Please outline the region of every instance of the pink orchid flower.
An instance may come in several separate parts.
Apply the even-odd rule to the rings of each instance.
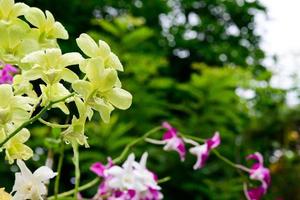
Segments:
[[[90,168],[90,170],[96,174],[101,177],[105,177],[104,171],[112,167],[113,166],[113,162],[111,158],[108,158],[108,163],[105,165],[100,162],[97,162],[93,164],[92,165]]]
[[[174,150],[175,151],[179,154],[181,161],[184,161],[186,152],[185,145],[183,139],[178,136],[177,131],[174,127],[173,127],[167,122],[163,122],[162,127],[166,128],[167,130],[164,134],[162,140],[165,145],[163,149],[166,151],[170,151]]]
[[[13,75],[17,73],[18,73],[18,69],[9,64],[6,64],[0,71],[0,84],[12,84],[13,80]]]
[[[249,169],[250,179],[260,181],[261,183],[261,185],[260,186],[255,188],[247,189],[247,185],[245,188],[245,195],[247,199],[248,200],[259,200],[266,194],[267,190],[270,185],[271,181],[270,171],[269,169],[264,167],[263,164],[263,157],[259,152],[255,152],[257,153],[252,154],[247,157],[247,160],[250,160],[249,159],[257,161],[257,162],[253,164],[251,168]]]
[[[206,142],[202,145],[201,145],[194,141],[189,139],[184,139],[184,141],[193,145],[195,146],[189,149],[190,153],[196,156],[197,158],[197,160],[194,166],[193,167],[194,170],[202,168],[205,164],[209,156],[211,150],[219,146],[221,142],[220,134],[217,132],[216,132],[213,137],[205,141]]]

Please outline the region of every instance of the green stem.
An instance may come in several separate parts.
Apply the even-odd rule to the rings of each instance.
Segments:
[[[57,172],[58,173],[55,180],[54,191],[54,199],[56,200],[58,196],[59,190],[59,185],[61,173],[63,163],[64,155],[64,150],[65,146],[64,142],[61,142],[60,151],[59,159],[58,163]]]
[[[97,184],[100,180],[99,178],[97,178],[93,179],[93,180],[89,182],[84,185],[80,186],[78,189],[78,191],[82,191],[92,187]],[[62,193],[57,195],[57,199],[58,198],[66,197],[71,195],[75,193],[76,193],[75,189],[65,192]],[[56,198],[55,196],[52,196],[47,199],[49,200],[55,200]]]
[[[185,138],[191,139],[198,142],[203,143],[207,140],[198,137],[184,134],[180,133],[180,137],[181,136]]]
[[[79,163],[79,159],[78,144],[76,143],[72,145],[73,149],[74,157],[73,156],[73,161],[75,168],[75,186],[74,190],[75,188],[74,198],[77,199],[78,191],[79,193],[80,177],[80,172]]]
[[[9,133],[8,137],[3,140],[0,144],[0,148],[1,148],[13,137],[20,131],[25,127],[31,124],[40,118],[46,111],[52,107],[52,105],[53,105],[62,101],[64,101],[74,95],[76,93],[71,93],[71,94],[58,100],[50,102],[49,104],[44,107],[43,108],[38,114],[23,123],[16,129],[10,134]]]
[[[152,129],[147,132],[142,136],[134,140],[125,146],[124,150],[122,152],[118,157],[113,160],[113,163],[118,163],[122,161],[127,154],[130,149],[131,148],[138,143],[144,140],[152,134],[162,129],[162,127],[160,126],[158,127],[156,127]]]
[[[67,128],[71,125],[67,124],[62,124],[64,125],[60,124],[54,123],[46,121],[41,118],[37,119],[42,123],[46,125],[47,126],[51,127],[52,128]]]
[[[212,152],[220,159],[232,167],[237,168],[237,164],[236,164],[227,158],[220,154],[217,150],[213,149]]]
[[[168,176],[166,177],[165,177],[161,179],[160,179],[156,182],[159,184],[167,182],[172,179],[170,178],[172,177]]]

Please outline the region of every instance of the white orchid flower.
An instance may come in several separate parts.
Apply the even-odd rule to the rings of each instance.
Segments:
[[[47,194],[47,190],[45,185],[48,181],[50,179],[56,176],[57,174],[52,171],[49,167],[45,166],[43,166],[39,168],[33,173],[30,171],[22,160],[17,160],[17,164],[20,168],[20,172],[15,173],[15,182],[13,188],[12,193],[15,192],[13,196],[13,200],[29,199],[34,200],[42,200],[43,195]]]

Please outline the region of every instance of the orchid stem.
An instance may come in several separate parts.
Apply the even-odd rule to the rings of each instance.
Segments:
[[[80,177],[80,172],[79,163],[79,159],[78,144],[76,143],[77,144],[72,144],[74,154],[73,161],[75,168],[75,186],[74,191],[75,189],[74,195],[74,199],[77,199],[78,191],[79,193]]]
[[[16,129],[10,134],[9,133],[8,137],[3,140],[0,144],[0,148],[1,148],[13,137],[17,134],[25,127],[26,127],[34,122],[40,118],[41,118],[42,115],[55,104],[65,100],[73,96],[76,93],[71,93],[71,94],[58,100],[50,102],[44,107],[43,108],[38,114],[23,123]]]
[[[235,168],[237,168],[237,164],[233,163],[232,161],[220,154],[217,150],[213,149],[212,152],[220,159],[229,165]]]
[[[78,189],[78,191],[82,191],[92,187],[98,183],[100,179],[98,178],[97,178],[93,179],[93,180],[89,182],[84,185],[80,186]],[[66,197],[71,195],[75,193],[76,193],[75,189],[72,189],[72,190],[65,192],[62,193],[57,195],[57,199],[58,198]],[[56,198],[55,196],[52,196],[47,199],[49,200],[55,200]],[[77,197],[76,198],[77,200]]]
[[[64,156],[64,150],[65,146],[64,142],[61,142],[60,151],[59,159],[58,163],[57,172],[58,173],[55,180],[54,191],[54,199],[57,200],[59,191],[59,185],[60,179],[62,168]]]
[[[127,145],[125,147],[121,154],[116,158],[113,161],[113,163],[118,163],[122,161],[127,154],[130,149],[131,148],[138,143],[144,140],[152,134],[162,129],[162,127],[160,126],[156,127],[155,127],[147,132],[142,136],[134,140]]]
[[[58,124],[50,122],[47,121],[42,119],[42,118],[37,119],[42,123],[46,125],[47,126],[51,127],[52,128],[67,128],[71,125],[67,124]]]
[[[168,176],[166,177],[165,177],[161,179],[160,179],[156,182],[159,184],[167,182],[172,179],[170,178],[172,177]]]

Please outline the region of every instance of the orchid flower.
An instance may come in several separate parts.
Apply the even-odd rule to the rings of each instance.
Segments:
[[[137,182],[135,181],[135,177],[133,171],[133,165],[135,157],[134,154],[131,154],[121,167],[119,166],[113,166],[107,170],[105,171],[105,175],[113,177],[108,181],[109,188],[110,187],[111,187],[115,189],[125,190],[123,189],[138,189],[137,186]]]
[[[47,193],[47,189],[45,185],[48,181],[49,179],[54,178],[57,174],[52,171],[49,167],[43,166],[39,168],[33,173],[30,171],[22,160],[17,160],[17,164],[20,169],[20,172],[15,173],[15,182],[12,191],[12,193],[16,192],[15,193],[12,198],[16,200],[23,199],[42,200],[44,195],[48,194]]]
[[[40,78],[47,84],[53,84],[57,83],[62,79],[66,81],[71,83],[79,79],[77,75],[72,71],[65,67],[78,64],[84,59],[80,54],[75,52],[63,54],[59,48],[48,48],[48,49],[36,51],[29,54],[24,57],[21,61],[22,63],[31,65],[30,69],[25,71],[24,76],[26,76],[28,80],[36,80]]]
[[[193,145],[195,146],[189,149],[190,153],[196,156],[197,156],[197,160],[194,166],[193,167],[194,170],[202,168],[205,164],[207,160],[211,150],[219,146],[221,142],[220,134],[217,132],[216,132],[213,137],[205,141],[206,142],[202,145],[201,145],[194,141],[189,139],[184,139],[184,141]]]
[[[123,71],[123,67],[120,61],[116,55],[112,53],[108,44],[103,41],[99,40],[99,45],[89,36],[86,34],[81,34],[79,38],[75,39],[80,49],[89,57],[81,62],[79,66],[81,71],[85,73],[88,80],[78,80],[73,82],[72,86],[74,90],[78,93],[83,100],[88,110],[91,108],[99,112],[102,119],[105,123],[109,122],[111,113],[115,107],[119,109],[126,110],[131,106],[132,100],[132,95],[128,92],[121,88],[121,83],[118,77],[117,70]]]
[[[20,62],[21,59],[26,55],[30,53],[39,49],[40,49],[38,38],[32,35],[31,32],[30,26],[21,20],[17,23],[14,23],[8,26],[6,25],[1,24],[1,19],[0,21],[0,60],[5,63],[9,63],[21,67]],[[5,1],[0,1],[2,3]],[[0,7],[1,9],[1,4]]]
[[[70,94],[69,90],[66,89],[63,84],[59,83],[56,83],[52,85],[40,85],[40,88],[42,92],[42,96],[41,94],[42,99],[41,106],[46,106],[49,102],[58,100],[67,96]],[[68,98],[64,103],[63,101],[58,103],[57,103],[52,106],[54,108],[58,108],[66,114],[69,114],[69,110],[67,106],[64,104],[69,102],[73,99],[72,98]]]
[[[18,16],[24,15],[29,7],[26,4],[22,3],[15,3],[14,0],[4,0],[0,1],[0,22],[5,24],[9,24],[13,21],[17,19]]]
[[[109,45],[105,42],[101,40],[99,40],[98,44],[87,34],[81,34],[79,38],[75,39],[79,47],[84,53],[86,55],[91,58],[100,58],[102,61],[105,68],[112,68],[121,71],[123,71],[123,67],[119,59],[115,54],[111,52]],[[85,73],[85,66],[93,59],[87,59],[85,63],[84,61],[81,66],[81,70]]]
[[[108,158],[108,163],[105,165],[100,162],[97,162],[93,164],[92,165],[90,168],[90,170],[96,174],[100,177],[105,177],[104,171],[109,169],[110,168],[114,165],[112,159],[110,158]]]
[[[39,34],[43,36],[47,39],[54,39],[58,38],[63,39],[68,39],[68,33],[61,23],[56,21],[55,20],[52,14],[48,11],[47,10],[45,14],[39,9],[34,7],[28,9],[24,16],[25,16],[26,20],[31,23],[34,27],[36,27],[39,32]]]
[[[9,164],[13,164],[14,160],[18,159],[27,160],[33,156],[33,152],[31,148],[24,144],[30,137],[30,133],[27,128],[23,128],[18,134],[13,137],[7,142],[6,142],[2,148],[5,149],[5,155],[6,153],[5,159],[8,160]],[[0,128],[0,141],[3,141],[6,137],[6,132],[11,132],[16,128],[12,125],[10,124],[5,127],[8,129],[2,128]]]
[[[62,133],[63,139],[67,144],[70,143],[72,144],[77,143],[80,145],[84,145],[87,149],[89,146],[87,139],[88,137],[84,135],[85,121],[78,119],[74,116],[73,115],[72,124]]]
[[[178,136],[178,131],[167,122],[163,122],[162,125],[163,129],[164,128],[168,130],[163,134],[162,140],[156,140],[148,138],[147,137],[146,141],[155,144],[162,145],[166,145],[162,148],[166,151],[176,151],[179,155],[182,162],[183,160],[184,162],[185,158],[186,151],[184,142],[182,138]]]
[[[0,84],[12,84],[13,80],[13,75],[17,73],[18,73],[18,69],[9,64],[6,64],[2,69],[1,71],[0,69]]]
[[[1,101],[0,108],[0,125],[4,125],[8,123],[12,123],[18,125],[29,119],[30,116],[29,111],[31,111],[32,107],[32,106],[36,101],[35,99],[18,95],[14,95],[13,90],[11,85],[7,84],[3,84],[1,85],[0,86],[0,97]]]
[[[257,162],[253,164],[251,168],[249,169],[250,179],[260,181],[261,183],[261,185],[259,187],[255,188],[247,189],[247,186],[245,184],[245,195],[247,199],[248,200],[259,200],[266,194],[267,190],[270,185],[271,181],[270,171],[269,169],[264,167],[263,164],[263,157],[259,152],[255,152],[257,153],[252,154],[247,157],[247,160],[250,160],[249,159],[257,161]]]
[[[13,83],[14,93],[17,95],[24,95],[24,94],[29,97],[37,99],[37,95],[33,88],[33,86],[26,77],[25,77],[20,74],[18,74],[13,77]]]
[[[81,80],[75,81],[72,85],[73,89],[83,98],[87,106],[99,112],[101,117],[104,122],[108,123],[110,119],[110,115],[114,108],[115,107],[124,110],[128,109],[131,105],[132,101],[132,95],[125,90],[121,88],[119,79],[118,78],[116,70],[111,68],[104,68],[103,62],[101,58],[92,59],[86,67],[86,71],[89,81]]]
[[[164,133],[163,137],[163,141],[165,142],[164,150],[168,151],[173,150],[177,151],[179,154],[182,161],[186,160],[185,159],[186,150],[185,149],[185,145],[183,141],[184,140],[177,136],[177,130],[168,123],[167,122],[163,122],[162,127],[166,128],[168,130]]]

